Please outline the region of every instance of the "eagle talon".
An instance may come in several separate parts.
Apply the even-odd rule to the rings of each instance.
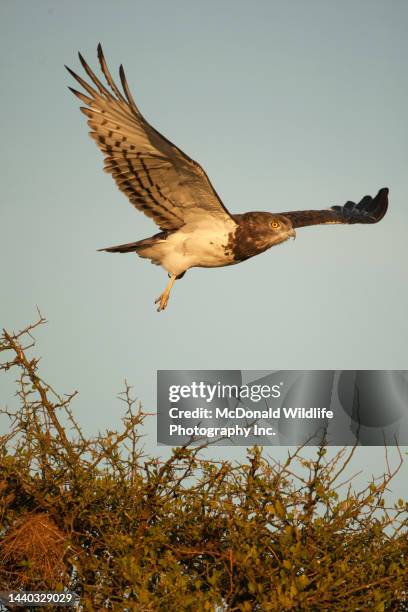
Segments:
[[[169,294],[166,294],[165,292],[159,296],[155,301],[155,305],[159,303],[158,309],[157,307],[157,312],[159,312],[165,309],[167,306],[169,299]]]
[[[176,275],[170,275],[170,279],[163,293],[155,300],[155,304],[159,303],[157,310],[159,312],[165,309],[167,306],[169,300],[171,289],[177,277]]]

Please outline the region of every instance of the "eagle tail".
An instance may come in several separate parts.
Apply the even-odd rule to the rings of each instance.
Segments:
[[[161,232],[151,237],[139,241],[98,249],[98,251],[103,251],[113,253],[127,253],[134,252],[139,253],[139,251],[152,246],[160,240],[164,240],[167,236],[169,232]]]
[[[98,249],[98,251],[104,251],[112,253],[122,253],[137,252],[138,248],[139,242],[132,242],[134,243],[129,243],[115,246]]]

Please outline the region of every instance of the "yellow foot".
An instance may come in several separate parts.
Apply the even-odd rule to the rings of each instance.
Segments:
[[[168,302],[170,293],[165,291],[155,300],[155,304],[159,304],[157,311],[159,312],[163,310],[167,307]]]
[[[168,283],[164,291],[155,301],[156,304],[159,303],[157,310],[159,312],[165,309],[168,303],[171,290],[172,287],[177,277],[176,275],[171,275]]]

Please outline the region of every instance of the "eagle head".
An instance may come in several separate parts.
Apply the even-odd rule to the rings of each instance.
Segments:
[[[237,261],[242,261],[258,254],[266,250],[275,245],[282,243],[291,237],[295,238],[296,235],[291,220],[283,215],[264,212],[251,212],[240,215],[234,215],[234,218],[238,224],[234,237],[234,259]]]
[[[261,222],[266,224],[268,234],[271,241],[270,246],[286,241],[289,238],[296,238],[296,233],[294,228],[290,219],[281,214],[263,213],[268,216]]]

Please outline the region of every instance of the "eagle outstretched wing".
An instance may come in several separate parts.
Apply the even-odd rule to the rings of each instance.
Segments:
[[[310,210],[285,212],[279,213],[290,219],[294,228],[312,225],[327,224],[333,224],[376,223],[384,217],[388,207],[388,188],[381,188],[375,198],[368,195],[364,196],[357,204],[349,200],[344,206],[332,206],[331,208],[323,210]]]
[[[90,134],[105,155],[105,171],[111,173],[120,190],[126,194],[132,204],[154,220],[162,230],[173,230],[179,228],[189,221],[198,221],[207,216],[217,217],[226,222],[235,223],[216,192],[202,167],[162,135],[146,121],[136,106],[129,89],[122,65],[119,70],[124,96],[114,82],[106,64],[101,45],[98,44],[98,56],[102,72],[113,94],[102,84],[79,53],[79,58],[83,67],[95,87],[90,86],[87,82],[67,67],[66,68],[85,90],[87,95],[70,88],[73,93],[87,106],[80,109],[88,118],[88,124],[91,128]]]

